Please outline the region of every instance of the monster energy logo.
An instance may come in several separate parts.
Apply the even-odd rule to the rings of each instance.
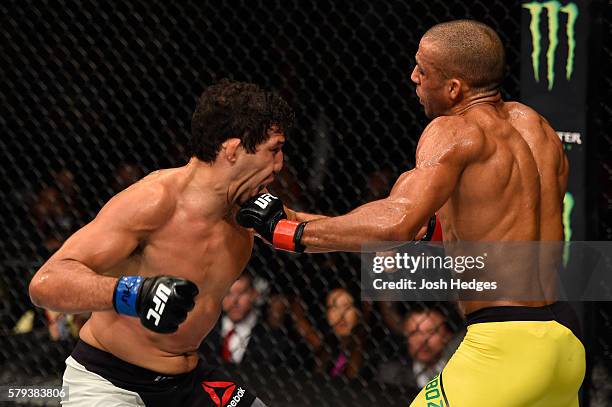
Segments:
[[[523,3],[522,7],[528,9],[530,13],[531,19],[529,27],[532,39],[532,54],[531,52],[532,66],[536,82],[539,82],[539,78],[541,45],[540,18],[543,9],[546,9],[548,18],[548,48],[546,54],[548,90],[552,89],[555,77],[554,63],[556,50],[558,45],[559,17],[559,13],[565,13],[567,17],[566,30],[567,42],[566,79],[569,80],[572,76],[574,64],[574,57],[576,44],[575,37],[575,24],[579,13],[578,8],[575,3],[569,3],[562,7],[559,1],[547,1],[542,3],[538,2]]]
[[[575,203],[573,195],[569,192],[567,192],[564,197],[563,204],[563,212],[562,217],[564,229],[564,240],[567,242],[571,241],[572,232],[571,223],[571,214]],[[563,265],[567,266],[569,259],[569,244],[564,244],[563,261]]]
[[[573,195],[571,193],[567,192],[564,197],[563,204],[563,213],[562,217],[563,219],[564,233],[565,241],[570,241],[572,236],[571,219],[571,214],[575,203]]]

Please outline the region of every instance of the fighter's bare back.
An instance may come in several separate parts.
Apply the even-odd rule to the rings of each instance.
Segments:
[[[567,182],[568,164],[559,138],[546,121],[532,109],[519,103],[500,101],[492,104],[477,105],[466,111],[459,120],[465,121],[460,128],[467,132],[473,132],[477,153],[463,170],[456,186],[447,201],[439,211],[445,242],[464,241],[563,241],[563,226],[561,221],[562,203]],[[524,303],[517,301],[465,301],[460,304],[466,314],[487,306],[512,305],[525,305],[538,306],[549,303],[536,293],[532,296],[543,300]],[[521,292],[528,293],[537,283],[538,273],[522,259],[526,267],[513,267],[513,273],[520,269],[522,276],[516,275],[514,279],[517,285],[524,283]],[[490,268],[501,270],[508,266],[503,264],[492,264]]]
[[[463,133],[477,133],[471,136],[478,151],[471,163],[464,168],[456,186],[445,205],[439,210],[443,223],[445,241],[468,240],[562,240],[561,205],[567,179],[567,164],[559,138],[545,120],[533,110],[518,102],[499,102],[495,104],[478,105],[468,110],[461,118],[464,122],[460,128]]]

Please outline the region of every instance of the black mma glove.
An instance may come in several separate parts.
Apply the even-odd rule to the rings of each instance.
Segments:
[[[269,193],[265,193],[254,197],[243,204],[236,217],[238,224],[246,228],[252,228],[263,238],[272,244],[276,248],[289,251],[304,252],[304,247],[300,242],[304,227],[306,223],[303,223],[287,220],[287,216],[284,210],[282,201],[277,197]]]
[[[113,305],[116,313],[140,318],[142,325],[151,330],[158,333],[171,333],[176,331],[179,325],[186,319],[188,312],[192,310],[195,304],[194,300],[199,291],[196,285],[191,281],[181,278],[169,276],[159,276],[146,278],[141,276],[125,276],[119,278],[113,296]]]

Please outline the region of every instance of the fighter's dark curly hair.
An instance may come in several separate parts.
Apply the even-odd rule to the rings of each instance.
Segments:
[[[228,79],[223,79],[205,89],[198,102],[192,118],[191,135],[192,154],[200,160],[210,163],[214,162],[221,148],[223,142],[231,138],[239,138],[246,151],[254,154],[257,146],[269,139],[268,130],[274,126],[286,133],[294,124],[294,112],[281,97],[254,84],[235,81]]]

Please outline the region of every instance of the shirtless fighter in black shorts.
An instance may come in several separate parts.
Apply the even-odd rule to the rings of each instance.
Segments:
[[[66,406],[265,406],[241,384],[222,375],[198,357],[197,349],[218,319],[223,298],[248,262],[253,246],[253,234],[235,223],[234,218],[239,205],[256,195],[271,183],[283,164],[282,148],[287,130],[292,126],[293,112],[282,98],[251,84],[223,80],[204,91],[197,105],[192,122],[193,157],[186,166],[156,171],[112,198],[92,221],[74,234],[39,270],[30,284],[30,294],[34,304],[63,313],[93,312],[80,333],[80,340],[67,362],[63,385],[69,386],[69,400],[62,403]]]

